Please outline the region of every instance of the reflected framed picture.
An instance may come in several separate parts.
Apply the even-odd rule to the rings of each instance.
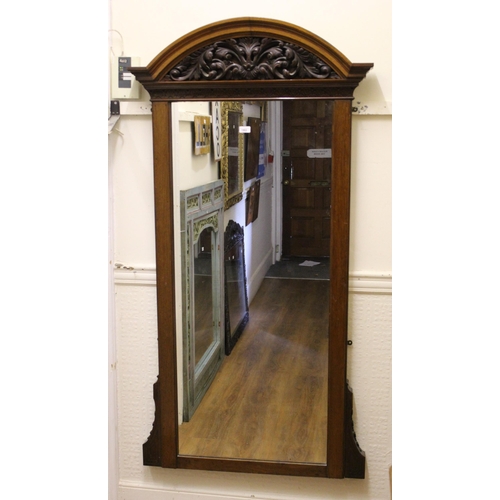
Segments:
[[[221,159],[221,104],[219,101],[211,102],[212,124],[212,129],[213,151],[214,161],[220,161]]]
[[[260,118],[254,118],[250,117],[248,120],[248,125],[250,128],[250,133],[245,134],[246,142],[245,171],[244,180],[247,181],[256,178],[258,173],[259,160],[260,140],[261,121]]]
[[[252,222],[254,222],[258,217],[259,211],[260,191],[260,187],[261,181],[257,180],[254,185],[255,186],[254,201],[252,215]]]
[[[221,140],[221,152],[220,177],[224,181],[225,189],[225,203],[224,208],[227,209],[242,200],[243,196],[244,144],[243,135],[239,132],[243,122],[243,115],[242,104],[239,102],[221,102],[221,123],[222,127]]]
[[[195,142],[194,153],[196,155],[210,154],[211,135],[211,119],[209,116],[195,115],[194,118],[194,138]]]
[[[246,200],[246,226],[253,222],[257,219],[259,211],[260,185],[260,180],[258,180],[249,188],[248,193]]]

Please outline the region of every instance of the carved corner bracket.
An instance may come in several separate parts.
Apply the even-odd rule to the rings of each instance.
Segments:
[[[346,381],[346,386],[345,399],[346,397],[344,424],[345,428],[344,437],[345,435],[344,446],[344,477],[349,478],[354,478],[365,479],[365,463],[366,461],[365,452],[361,450],[356,438],[356,434],[354,429],[353,414],[353,392]]]
[[[143,445],[143,465],[148,466],[161,466],[161,428],[160,394],[159,381],[157,380],[153,386],[153,394],[155,405],[155,414],[152,429],[147,441]]]

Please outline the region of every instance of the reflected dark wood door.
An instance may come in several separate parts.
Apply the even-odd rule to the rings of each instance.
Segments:
[[[330,224],[331,161],[332,121],[333,101],[317,100],[289,100],[283,102],[283,156],[282,160],[283,172],[283,256],[321,257],[330,255]]]

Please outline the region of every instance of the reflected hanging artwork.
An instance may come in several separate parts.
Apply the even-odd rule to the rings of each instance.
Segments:
[[[211,130],[211,120],[209,116],[194,115],[194,131],[195,143],[194,154],[199,155],[210,154]]]
[[[259,211],[260,185],[260,180],[258,180],[250,187],[248,191],[248,195],[246,199],[246,226],[253,222],[257,219]]]
[[[244,180],[247,181],[255,178],[258,172],[259,158],[261,119],[249,117],[248,120],[248,124],[251,132],[245,135],[246,147],[246,152],[245,169]]]

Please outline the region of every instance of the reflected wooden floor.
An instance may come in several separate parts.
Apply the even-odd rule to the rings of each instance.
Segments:
[[[250,307],[250,321],[231,354],[225,359],[215,379],[190,422],[180,425],[179,442],[180,454],[187,455],[319,463],[326,463],[328,304],[328,281],[266,278]]]

